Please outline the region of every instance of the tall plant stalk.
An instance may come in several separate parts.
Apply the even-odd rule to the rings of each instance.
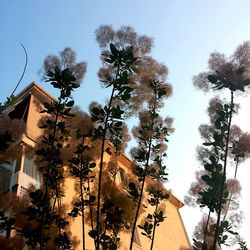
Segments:
[[[163,222],[166,217],[164,214],[164,210],[160,208],[161,202],[167,200],[169,196],[168,192],[164,189],[163,184],[165,180],[167,180],[166,166],[163,164],[163,160],[167,153],[159,152],[158,151],[159,155],[154,158],[154,168],[150,169],[149,172],[150,177],[157,183],[155,188],[155,183],[149,186],[147,191],[148,193],[148,203],[154,208],[154,212],[147,215],[146,220],[143,225],[139,225],[138,227],[143,230],[142,234],[151,240],[150,250],[152,250],[154,246],[155,237],[156,233],[156,228]],[[160,127],[159,131],[161,131],[163,136],[160,140],[162,144],[158,144],[164,147],[163,138],[167,141],[165,137],[168,133],[168,128],[159,126]]]
[[[49,198],[48,191],[49,193],[49,188],[50,172],[52,168],[52,159],[54,150],[54,146],[56,139],[57,126],[58,122],[59,110],[57,109],[54,121],[54,124],[52,128],[53,132],[52,131],[52,136],[53,140],[50,146],[49,155],[48,159],[49,159],[47,168],[46,173],[46,177],[44,178],[45,184],[45,193],[43,199],[42,198],[43,206],[46,207],[48,205],[46,204]],[[44,248],[45,229],[44,224],[47,219],[48,215],[47,213],[43,213],[41,219],[41,230],[42,230],[41,234],[40,245],[41,250],[45,249]],[[58,108],[61,104],[60,101],[59,99],[59,103]]]
[[[206,223],[205,228],[203,239],[203,244],[206,244],[206,239],[209,223],[211,214],[211,210],[210,209],[208,214]]]
[[[206,161],[204,167],[208,174],[203,175],[202,180],[206,183],[207,188],[200,192],[201,198],[201,207],[207,206],[211,212],[217,212],[217,219],[215,225],[213,241],[211,248],[215,250],[217,246],[220,246],[226,242],[228,235],[224,235],[225,232],[232,234],[236,234],[230,228],[229,222],[225,220],[221,222],[221,214],[228,200],[229,192],[226,183],[227,165],[230,143],[230,136],[232,121],[234,110],[234,94],[236,91],[240,91],[244,92],[246,87],[250,84],[250,80],[245,78],[245,67],[239,65],[233,60],[227,62],[224,60],[221,65],[214,66],[219,67],[213,74],[207,75],[208,82],[212,84],[214,90],[226,89],[230,91],[230,103],[228,104],[217,103],[213,133],[211,137],[212,139],[202,144],[205,146],[212,146],[211,155],[208,157],[210,161]],[[213,62],[214,58],[209,63]]]
[[[75,83],[75,78],[68,69],[62,70],[62,71],[57,67],[52,71],[48,72],[47,81],[51,82],[52,85],[60,90],[60,94],[59,101],[54,103],[44,103],[44,110],[41,112],[50,115],[41,126],[49,134],[44,134],[43,138],[36,151],[38,166],[44,177],[43,189],[38,189],[34,191],[30,192],[31,204],[24,213],[28,218],[30,220],[36,221],[37,226],[31,234],[29,228],[22,229],[21,232],[26,239],[28,245],[29,245],[35,249],[38,244],[41,250],[48,248],[47,243],[51,240],[47,235],[52,226],[56,229],[57,233],[54,237],[55,246],[61,249],[69,247],[71,243],[65,231],[63,233],[63,230],[68,223],[66,219],[61,214],[61,183],[64,177],[63,172],[64,172],[62,154],[61,156],[62,151],[68,131],[66,130],[64,118],[69,115],[71,108],[74,104],[74,101],[70,97],[73,90],[79,86],[79,84]]]
[[[152,143],[152,136],[151,134],[149,141],[148,151],[147,154],[145,168],[142,177],[142,184],[141,184],[139,196],[137,208],[136,210],[135,217],[132,229],[130,244],[130,250],[132,250],[134,239],[135,230],[137,225],[137,221],[139,216],[139,213],[141,205],[143,194],[145,183],[147,173],[149,165],[150,156]],[[151,124],[151,132],[152,134],[153,123],[154,119],[152,119]]]
[[[88,206],[90,210],[90,217],[92,229],[93,229],[92,207],[96,198],[94,195],[91,195],[90,186],[90,179],[92,179],[95,177],[90,175],[93,169],[96,165],[94,158],[91,154],[91,152],[93,145],[89,146],[85,143],[85,139],[91,137],[92,127],[88,129],[88,131],[83,132],[78,129],[76,132],[77,137],[80,137],[82,142],[78,144],[75,153],[75,157],[70,160],[71,168],[70,172],[73,177],[76,178],[79,185],[80,193],[78,198],[75,202],[72,211],[68,214],[73,217],[77,217],[80,211],[82,227],[82,244],[83,250],[85,250],[86,246],[85,241],[85,210]]]
[[[151,241],[150,250],[153,250],[154,243],[155,237],[155,233],[157,224],[158,220],[157,222],[157,218],[156,216],[158,212],[158,208],[160,203],[159,198],[159,197],[157,194],[156,201],[156,202],[154,214],[153,219],[154,217],[153,225],[153,229]],[[158,179],[157,184],[157,190],[159,193],[160,189],[160,179]]]
[[[96,231],[89,234],[94,238],[96,250],[100,250],[101,235],[105,235],[105,230],[102,234],[100,218],[102,182],[104,159],[105,147],[110,138],[106,138],[109,131],[111,139],[112,135],[121,131],[123,116],[124,111],[121,109],[120,105],[123,102],[128,102],[132,88],[128,86],[129,82],[128,77],[133,73],[132,66],[137,59],[133,56],[133,51],[132,47],[125,49],[118,50],[114,44],[110,44],[110,55],[105,60],[106,63],[110,64],[115,72],[114,78],[107,80],[108,84],[107,88],[108,87],[112,87],[112,89],[108,104],[102,108],[100,107],[94,107],[92,110],[92,120],[96,122],[98,126],[94,131],[94,139],[98,139],[101,140],[101,148],[99,169],[98,180],[97,197],[96,218]],[[114,100],[119,100],[118,102],[119,104],[114,104]]]
[[[115,88],[113,87],[109,102],[107,111],[104,125],[103,130],[101,149],[100,163],[99,166],[98,186],[97,201],[96,228],[97,232],[96,241],[95,246],[96,244],[96,249],[99,250],[100,248],[100,215],[101,189],[102,181],[103,165],[105,149],[106,137],[108,127],[108,123],[110,116],[111,109],[112,103],[114,96]],[[119,65],[118,67],[115,81],[117,78],[118,73],[119,69]]]
[[[234,105],[234,93],[231,86],[230,90],[231,98],[229,108],[230,106],[228,121],[228,128],[226,134],[225,147],[224,158],[223,173],[222,177],[222,181],[220,189],[219,206],[218,205],[219,208],[217,212],[217,218],[215,231],[213,245],[213,249],[216,249],[216,245],[218,242],[219,233],[221,218],[221,214],[223,207],[223,196],[225,189],[225,185],[226,179],[228,154],[229,145],[229,141],[231,125],[233,113]]]
[[[84,211],[85,207],[84,205],[84,201],[83,194],[84,196],[83,189],[83,181],[84,180],[80,179],[80,198],[82,206],[81,207],[82,223],[82,242],[83,246],[82,249],[85,250],[85,216]]]
[[[142,164],[137,166],[137,169],[135,169],[138,179],[141,182],[139,194],[136,188],[135,184],[130,183],[130,193],[132,196],[136,194],[136,198],[135,196],[134,199],[137,203],[137,207],[133,224],[132,229],[130,244],[130,250],[132,250],[134,238],[135,231],[137,224],[138,219],[144,191],[146,183],[146,179],[147,175],[150,175],[151,171],[156,172],[153,170],[149,169],[151,163],[155,163],[159,167],[158,172],[163,170],[161,168],[161,163],[157,155],[162,146],[161,142],[159,140],[162,134],[161,128],[164,132],[164,139],[167,132],[166,126],[162,128],[161,119],[159,115],[158,110],[163,99],[163,98],[168,96],[167,90],[165,85],[158,81],[154,80],[148,83],[150,88],[152,89],[152,97],[149,103],[148,111],[141,112],[140,117],[140,125],[136,130],[138,134],[137,136],[139,145],[138,149],[135,150],[134,157],[137,162]],[[156,155],[152,162],[151,158],[154,153]],[[161,171],[160,174],[163,175]]]

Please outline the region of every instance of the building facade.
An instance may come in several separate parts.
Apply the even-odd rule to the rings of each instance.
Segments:
[[[42,135],[42,131],[39,127],[39,123],[42,116],[40,112],[44,102],[54,102],[57,100],[51,96],[36,83],[33,82],[20,93],[16,96],[14,104],[8,105],[3,112],[7,114],[12,118],[17,118],[25,121],[27,128],[27,132],[23,135],[21,143],[26,147],[34,147],[38,138]],[[191,249],[191,245],[186,232],[179,210],[184,204],[170,192],[169,200],[165,201],[166,218],[157,229],[154,250],[183,250]],[[24,151],[20,158],[16,159],[10,164],[2,164],[0,167],[0,193],[8,191],[14,192],[19,196],[25,193],[30,184],[38,188],[41,186],[42,182],[41,176],[32,158],[28,157],[27,153]],[[131,172],[131,162],[129,158],[122,154],[118,159],[119,171],[117,181],[123,184],[126,180],[126,174]],[[72,203],[72,199],[75,195],[75,180],[69,177],[65,180],[65,187],[67,191],[63,200],[64,204],[70,209]],[[81,218],[77,217],[71,221],[70,230],[72,235],[76,235],[80,243],[77,249],[82,249],[81,235],[82,231]],[[134,249],[150,249],[150,241],[145,237],[141,235],[139,230],[137,229],[135,234]],[[125,250],[129,249],[130,234],[125,232],[121,234],[121,241],[119,249]],[[93,240],[86,234],[86,249],[94,249]],[[140,217],[146,216],[150,209],[146,207]],[[105,156],[105,161],[109,161],[110,156],[107,152]]]

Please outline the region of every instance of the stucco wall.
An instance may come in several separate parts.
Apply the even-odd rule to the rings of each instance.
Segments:
[[[156,236],[154,246],[154,250],[182,250],[191,249],[190,243],[187,235],[177,206],[173,204],[170,200],[165,202],[165,211],[167,218],[160,225],[156,230]],[[65,189],[67,192],[65,195],[64,202],[68,204],[69,212],[72,199],[76,194],[74,187],[74,180],[71,178],[67,178],[65,184]],[[72,235],[76,235],[79,240],[80,240],[82,236],[81,220],[81,216],[71,220],[71,229]],[[139,235],[141,246],[134,245],[134,250],[141,249],[150,249],[150,241],[144,236],[140,234],[141,230],[138,228]],[[121,233],[121,243],[118,249],[124,250],[128,250],[131,236],[129,233]],[[93,239],[88,236],[88,232],[91,228],[87,224],[85,236],[86,244],[87,249],[94,249]],[[123,168],[126,172],[130,171],[128,166],[124,165],[127,161],[123,159],[122,161],[118,162],[118,165]],[[148,214],[148,212],[152,212],[152,208],[148,206],[147,210],[142,214],[138,221],[138,225],[142,218]],[[105,161],[107,162],[109,158],[108,154],[105,154]],[[81,241],[77,249],[82,249],[82,243]],[[97,167],[98,169],[98,162]]]
[[[166,214],[167,218],[165,220],[157,229],[156,234],[155,245],[154,250],[179,250],[190,249],[190,244],[183,224],[178,210],[179,208],[179,203],[173,203],[174,199],[165,202],[166,210]],[[39,106],[41,103],[38,98],[33,95],[31,95],[28,117],[27,122],[27,136],[35,142],[36,138],[40,136],[42,132],[40,128],[38,127],[39,121],[42,116],[39,112]],[[74,180],[71,178],[66,178],[65,185],[65,196],[63,200],[67,212],[71,211],[73,198],[77,195],[74,186]],[[71,225],[70,229],[73,235],[77,236],[80,241],[82,236],[81,216],[71,220]],[[122,233],[121,236],[121,244],[119,249],[124,250],[128,249],[130,240],[130,234]],[[150,245],[149,240],[140,234],[140,230],[138,230],[141,243],[140,247],[135,244],[134,249],[149,249]],[[123,168],[126,172],[130,172],[130,163],[129,159],[125,157],[121,157],[119,161],[119,166]],[[88,235],[89,227],[87,224],[86,229],[86,233],[85,233],[87,249],[94,249],[93,241]],[[107,162],[109,158],[109,154],[105,154],[105,161]],[[141,216],[141,218],[149,212],[150,208],[148,208],[149,210],[145,211]],[[77,249],[82,249],[82,243],[81,241]],[[26,178],[21,181],[26,181]],[[137,222],[140,223],[140,218]],[[98,163],[97,168],[98,170]]]

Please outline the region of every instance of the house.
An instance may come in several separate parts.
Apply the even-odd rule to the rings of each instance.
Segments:
[[[43,102],[54,102],[57,100],[51,96],[35,82],[33,82],[16,96],[14,104],[7,105],[3,112],[14,118],[24,119],[27,127],[26,133],[22,138],[22,144],[26,147],[34,147],[37,139],[43,132],[38,125],[42,115],[39,111],[43,106]],[[167,217],[164,221],[157,229],[157,235],[155,242],[154,249],[158,250],[180,250],[191,249],[191,245],[186,232],[179,210],[184,204],[170,192],[170,197],[165,203]],[[11,164],[7,164],[0,166],[0,193],[9,190],[20,196],[25,193],[30,184],[32,184],[39,189],[42,182],[41,176],[33,160],[28,157],[24,151],[21,157],[17,159]],[[126,178],[126,173],[131,172],[131,162],[129,158],[124,155],[118,157],[119,173],[117,181],[123,183]],[[74,179],[68,177],[65,182],[67,192],[63,201],[69,207],[72,202],[72,198],[75,194]],[[135,233],[134,249],[150,249],[150,241],[139,233],[138,228]],[[77,216],[71,223],[70,229],[73,235],[76,235],[80,241],[78,249],[82,249],[81,236],[82,229],[81,226],[81,218]],[[127,233],[121,233],[121,243],[119,249],[125,250],[129,248],[130,235]],[[86,249],[94,249],[93,240],[86,234]],[[143,208],[145,210],[141,216],[142,217],[148,213],[150,208]],[[107,152],[105,155],[105,161],[108,161],[110,156]]]

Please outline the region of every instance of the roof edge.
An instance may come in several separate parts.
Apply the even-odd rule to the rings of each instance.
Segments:
[[[183,202],[174,195],[173,196],[172,192],[165,187],[164,187],[167,192],[168,192],[169,196],[169,201],[179,209],[180,208],[184,206],[185,205],[184,202]],[[132,162],[130,158],[126,155],[125,154],[121,154],[119,157],[119,161],[120,161],[126,166],[131,167]],[[151,179],[147,178],[149,182],[150,181],[154,181]]]
[[[13,108],[15,106],[19,103],[25,98],[32,93],[33,94],[37,96],[42,96],[47,100],[52,102],[56,102],[58,101],[56,98],[51,95],[36,82],[34,81],[33,81],[20,92],[15,96],[14,103],[11,102],[6,105],[3,109],[3,113],[9,113]]]

